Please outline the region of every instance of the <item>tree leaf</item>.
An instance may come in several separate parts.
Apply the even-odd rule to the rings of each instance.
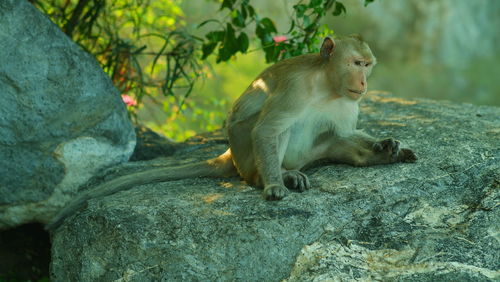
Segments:
[[[207,58],[210,54],[212,54],[218,43],[216,42],[210,42],[202,45],[202,53],[203,51],[202,57],[201,59],[203,60]]]
[[[318,6],[321,4],[322,4],[323,0],[310,0],[309,5],[307,5],[311,8]]]
[[[261,20],[259,24],[263,25],[268,32],[277,32],[277,30],[272,20],[271,19],[266,17]]]
[[[343,13],[346,13],[346,9],[344,5],[342,4],[343,3],[337,2],[335,4],[335,9],[332,14],[332,15],[337,16],[338,16]]]
[[[220,7],[220,10],[223,10],[225,8],[229,8],[227,9],[232,10],[234,4],[236,0],[223,0],[223,1]]]
[[[217,59],[217,62],[229,60],[239,49],[238,43],[235,36],[235,32],[234,29],[231,24],[228,23],[227,25],[223,43],[221,49],[220,47]]]
[[[244,53],[248,50],[249,44],[249,39],[246,33],[242,32],[239,36],[237,40],[238,41],[239,49],[240,52]]]
[[[259,24],[256,27],[256,34],[259,39],[260,39],[262,44],[265,45],[270,43],[273,42],[272,37],[269,31],[263,25]]]
[[[275,45],[270,45],[272,46],[265,47],[264,49],[266,61],[268,63],[275,62],[277,59],[278,51]]]
[[[220,21],[215,19],[208,19],[210,20],[206,20],[201,23],[196,27],[199,28],[203,26],[208,23],[213,22],[219,23],[220,25]]]
[[[298,18],[299,17],[303,17],[303,16],[305,12],[308,8],[306,5],[302,4],[297,4],[299,5],[294,5],[293,7],[295,10]]]
[[[247,8],[249,15],[249,16],[253,18],[255,15],[255,9],[252,7],[254,6],[248,5]]]
[[[222,41],[224,40],[225,32],[226,31],[212,31],[208,33],[205,36],[208,40],[212,42],[212,43]]]
[[[314,13],[318,14],[319,16],[323,17],[326,13],[325,9],[322,7],[315,7],[314,9]]]
[[[246,6],[244,5],[242,5],[241,8],[241,14],[244,20],[246,20],[248,15]]]
[[[311,32],[318,27],[318,24],[314,22],[310,24],[303,29],[307,32]]]
[[[364,6],[366,7],[367,5],[375,1],[373,0],[365,0]]]
[[[232,23],[236,26],[241,27],[245,27],[245,20],[243,16],[239,10],[233,10],[231,13],[232,19]]]

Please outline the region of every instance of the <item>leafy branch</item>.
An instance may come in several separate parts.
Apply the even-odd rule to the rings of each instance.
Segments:
[[[249,0],[225,0],[221,3],[219,11],[228,11],[230,20],[223,22],[212,19],[202,22],[199,27],[215,22],[219,28],[206,34],[202,49],[204,60],[216,51],[216,62],[227,61],[238,52],[246,53],[249,45],[248,27],[253,25],[257,37],[260,41],[261,47],[268,63],[310,52],[317,51],[318,37],[334,33],[325,25],[321,26],[320,22],[330,11],[333,16],[338,16],[346,12],[346,7],[338,0],[311,0],[305,5],[303,0],[293,6],[294,11],[288,32],[279,35],[274,22],[269,18],[259,16]],[[374,1],[375,0],[365,0],[365,6]]]
[[[338,16],[346,13],[346,7],[339,0],[298,0],[294,6],[289,28],[287,32],[279,32],[271,18],[260,16],[249,0],[224,0],[220,2],[219,13],[227,13],[223,20],[210,19],[200,23],[198,27],[213,26],[201,39],[185,31],[182,11],[174,1],[132,0],[29,0],[32,4],[49,16],[72,39],[95,57],[121,93],[133,97],[135,104],[141,105],[144,97],[150,97],[154,102],[159,94],[170,97],[175,97],[180,109],[191,93],[195,84],[204,73],[205,61],[213,54],[217,63],[230,60],[236,53],[247,53],[253,38],[259,40],[260,46],[250,51],[263,51],[267,62],[272,62],[306,53],[318,51],[320,38],[334,33],[325,25],[320,24],[326,15]],[[136,120],[138,107],[128,107],[132,117]],[[365,0],[365,7],[374,0]]]

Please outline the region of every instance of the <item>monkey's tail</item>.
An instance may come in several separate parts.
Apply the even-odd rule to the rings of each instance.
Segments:
[[[133,188],[133,187],[144,184],[182,179],[194,177],[227,177],[237,175],[237,171],[232,161],[230,148],[223,154],[216,158],[196,163],[173,167],[157,168],[136,173],[120,176],[102,184],[78,194],[75,199],[69,202],[45,227],[46,230],[52,231],[58,228],[67,217],[84,207],[88,200],[95,198],[102,197]]]

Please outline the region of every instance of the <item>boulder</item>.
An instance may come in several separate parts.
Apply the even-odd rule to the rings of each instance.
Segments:
[[[383,92],[371,92],[363,102],[359,127],[378,137],[395,136],[419,155],[418,162],[358,168],[345,165],[322,165],[307,170],[313,189],[302,193],[291,192],[284,200],[271,202],[263,200],[260,190],[249,186],[235,178],[219,179],[200,178],[143,185],[105,197],[90,200],[86,207],[68,218],[52,235],[51,280],[56,281],[372,281],[494,281],[500,278],[500,209],[498,204],[500,193],[500,119],[500,108],[429,100],[407,100]],[[178,151],[173,156],[141,163],[141,169],[163,165],[175,165],[213,157],[225,150],[228,145],[214,142],[189,153]]]
[[[0,230],[29,222],[46,222],[75,195],[77,188],[102,169],[128,160],[135,146],[135,134],[120,95],[94,58],[74,43],[55,25],[27,1],[1,0],[0,5],[0,196]]]

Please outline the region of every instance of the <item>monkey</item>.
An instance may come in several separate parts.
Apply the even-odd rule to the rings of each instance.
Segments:
[[[323,41],[319,53],[301,55],[280,61],[264,70],[234,103],[226,122],[229,149],[216,158],[197,163],[174,167],[157,168],[118,177],[81,193],[58,213],[45,228],[53,231],[71,214],[82,207],[90,199],[105,196],[143,184],[195,177],[229,177],[240,176],[247,184],[263,189],[263,197],[267,200],[279,200],[285,197],[291,189],[301,192],[311,188],[310,181],[302,170],[313,162],[320,160],[327,160],[334,163],[341,163],[359,167],[400,162],[415,162],[417,158],[414,152],[407,148],[400,148],[400,142],[392,138],[378,140],[356,128],[359,110],[359,101],[367,93],[367,81],[377,60],[368,45],[360,36],[351,35],[333,39],[327,36]]]

